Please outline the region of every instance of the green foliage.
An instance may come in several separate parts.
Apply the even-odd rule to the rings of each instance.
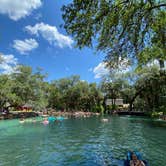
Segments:
[[[159,118],[160,114],[160,112],[155,112],[154,110],[151,114],[151,117],[155,118]]]
[[[8,75],[0,75],[1,88],[0,92],[1,94],[0,103],[0,108],[4,109],[5,108],[9,108],[11,107],[17,109],[18,106],[22,106],[27,104],[34,108],[34,109],[39,110],[46,107],[47,103],[47,101],[43,79],[45,76],[38,72],[34,74],[33,75],[31,67],[27,66],[19,65],[21,66],[18,66],[14,73],[11,74],[7,76]]]
[[[113,104],[111,108],[111,110],[117,110],[118,108],[118,106],[114,104]]]
[[[136,59],[141,63],[146,63],[149,61],[156,59],[160,62],[166,60],[166,48],[165,44],[166,38],[166,4],[164,0],[158,1],[159,0],[135,1],[131,1],[117,0],[113,1],[103,0],[93,0],[85,1],[75,0],[69,4],[62,7],[63,15],[62,15],[65,23],[64,27],[68,33],[72,35],[76,42],[76,44],[80,49],[86,46],[91,47],[97,43],[96,48],[107,53],[106,60],[108,64],[108,67],[112,67],[117,68],[121,60],[128,59],[132,62]]]
[[[27,66],[19,66],[15,72],[9,75],[0,75],[0,109],[7,109],[12,108],[17,110],[18,106],[29,105],[33,108],[33,110],[39,111],[47,109],[61,110],[70,111],[90,111],[102,113],[108,111],[118,109],[114,102],[113,102],[112,105],[106,108],[105,101],[108,98],[112,98],[114,100],[117,98],[123,98],[125,103],[129,103],[133,105],[140,110],[145,110],[150,112],[154,111],[159,112],[165,112],[166,80],[166,74],[160,72],[159,68],[154,66],[141,68],[136,70],[134,78],[132,74],[133,80],[129,79],[129,75],[117,76],[110,75],[111,77],[110,81],[104,81],[98,86],[94,83],[88,83],[84,81],[81,81],[79,76],[73,76],[54,81],[50,83],[44,81],[45,75],[42,74],[41,71],[33,72],[31,68]]]
[[[44,81],[45,75],[42,74],[40,69],[36,73],[32,73],[31,67],[27,66],[18,66],[15,72],[10,75],[0,75],[0,109],[4,109],[7,107],[13,107],[16,111],[18,106],[29,105],[34,109],[32,110],[39,111],[47,109],[45,108],[57,110],[74,111],[82,111],[80,110],[86,111],[103,112],[103,109],[101,105],[103,97],[99,89],[95,83],[88,84],[87,82],[81,81],[79,76],[72,76],[68,78],[63,78],[59,80],[54,81],[50,83]]]
[[[166,108],[165,105],[163,105],[159,106],[156,110],[156,112],[160,113],[159,114],[163,113],[165,116],[166,112]]]
[[[164,63],[166,59],[166,4],[164,0],[158,1],[159,0],[150,1],[152,0],[142,1],[127,1],[119,0],[111,1],[105,0],[85,1],[75,0],[67,5],[63,6],[62,11],[63,11],[64,27],[68,33],[72,35],[76,42],[76,47],[82,48],[86,46],[91,47],[95,45],[98,51],[102,51],[107,54],[105,60],[107,67],[111,68],[119,68],[123,61],[127,61],[126,66],[131,65],[134,63],[137,68],[137,71],[128,74],[128,76],[117,79],[117,75],[110,75],[110,80],[105,82],[101,85],[101,89],[105,97],[115,99],[119,97],[123,98],[126,103],[130,103],[130,111],[133,105],[140,109],[141,104],[141,110],[146,110],[150,111],[159,109],[163,105],[160,101],[160,96],[165,96],[166,94],[165,86],[166,82],[165,78]],[[159,62],[160,68],[152,66],[152,63],[156,61]]]
[[[97,113],[104,114],[104,107],[101,105],[97,105],[93,107],[92,107],[91,111]]]
[[[8,75],[0,75],[0,108],[4,108],[8,107],[9,103],[14,102],[12,101],[16,101],[18,100],[16,96],[16,94],[12,93],[12,90],[14,82],[12,81]]]

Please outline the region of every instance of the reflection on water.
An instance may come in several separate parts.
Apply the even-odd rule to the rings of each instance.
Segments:
[[[92,118],[76,119],[67,119],[61,122],[45,126],[39,122],[35,123],[31,123],[19,124],[18,120],[4,121],[0,121],[0,166],[52,166],[74,166],[78,165],[89,166],[108,166],[123,165],[123,160],[126,156],[126,152],[129,150],[137,150],[141,152],[144,159],[148,160],[151,166],[165,166],[166,164],[165,156],[166,148],[165,140],[166,136],[166,123],[164,122],[153,121],[145,118],[123,117],[108,117],[108,122],[101,121],[101,117],[90,117]]]

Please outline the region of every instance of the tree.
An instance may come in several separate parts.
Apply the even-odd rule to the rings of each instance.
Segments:
[[[159,61],[160,69],[164,69],[164,61],[166,58],[166,23],[166,12],[164,11],[158,11],[160,12],[156,13],[158,15],[154,18],[153,19],[152,29],[153,31],[151,40],[151,44],[150,47],[146,47],[140,52],[138,57],[140,64],[147,65],[145,64],[150,63],[156,60],[157,59]]]
[[[49,97],[48,95],[49,104],[48,106],[54,109],[60,110],[71,111],[95,111],[100,112],[102,103],[101,102],[103,99],[103,97],[99,89],[95,83],[88,84],[86,81],[81,81],[79,76],[75,75],[67,78],[63,78],[59,80],[54,81],[50,84],[49,88]]]
[[[126,58],[132,62],[136,60],[135,59],[142,63],[153,59],[157,59],[160,63],[161,69],[163,66],[163,61],[166,60],[166,48],[165,44],[166,38],[166,5],[165,0],[142,0],[138,1],[132,0],[95,0],[91,0],[87,1],[83,0],[74,0],[73,2],[67,5],[62,7],[63,15],[62,15],[65,22],[64,27],[67,31],[67,32],[73,36],[76,42],[76,45],[80,48],[87,46],[92,47],[94,43],[97,43],[97,49],[103,51],[107,53],[106,60],[109,67],[118,67],[119,62]],[[146,53],[147,54],[143,54],[148,50],[150,56]],[[155,54],[151,54],[155,48]],[[146,55],[143,59],[142,54]]]
[[[32,71],[31,67],[27,66],[19,65],[21,66],[18,66],[14,73],[11,74],[11,78],[13,81],[15,85],[14,85],[12,89],[12,93],[17,94],[15,95],[19,98],[19,102],[18,104],[22,105],[27,104],[28,100],[32,99],[33,95],[34,96],[33,92],[33,88],[31,87],[32,83],[31,79]]]
[[[58,89],[55,82],[50,83],[52,84],[48,84],[49,89],[48,92],[48,108],[49,108],[60,110],[64,108],[62,108],[61,97],[60,90]]]
[[[58,99],[61,104],[57,107],[59,107],[59,109],[65,110],[70,109],[69,104],[69,100],[71,99],[70,96],[71,95],[70,92],[73,87],[80,81],[80,77],[77,75],[73,75],[75,76],[71,76],[67,78],[63,78],[59,80],[54,81],[53,83],[58,90],[59,95],[60,93],[59,99]]]
[[[12,89],[14,85],[14,83],[10,78],[10,76],[6,75],[0,75],[0,109],[5,110],[7,109],[8,111],[9,106],[14,103],[18,102],[18,98],[17,98],[16,94],[12,93]]]
[[[97,86],[96,83],[93,83],[89,84],[89,102],[88,100],[89,105],[89,109],[94,112],[101,112],[102,110],[102,106],[103,96],[101,92]]]
[[[135,86],[136,92],[131,101],[131,103],[135,101],[136,97],[143,99],[143,104],[145,105],[145,109],[151,111],[155,111],[159,110],[160,106],[162,106],[162,102],[161,104],[160,101],[161,96],[164,96],[165,92],[166,78],[166,74],[164,73],[161,74],[159,68],[156,66],[152,66],[150,67],[145,67],[139,71],[138,72],[138,73],[140,76],[138,80],[136,81]]]
[[[48,82],[45,82],[44,79],[46,78],[47,74],[43,74],[41,69],[37,69],[37,72],[33,74],[32,74],[31,78],[30,85],[33,90],[33,98],[31,98],[29,102],[31,103],[34,109],[38,111],[45,110],[45,109],[48,105],[49,88],[49,86]]]
[[[31,105],[35,110],[40,110],[46,107],[47,105],[47,85],[44,81],[45,75],[42,75],[40,71],[37,71],[37,72],[33,74],[32,72],[32,68],[28,66],[27,66],[22,65],[18,66],[14,73],[11,74],[11,79],[14,83],[14,84],[11,90],[12,94],[15,94],[17,97],[17,103],[12,104],[15,108],[18,106],[23,106],[21,105],[27,104]]]

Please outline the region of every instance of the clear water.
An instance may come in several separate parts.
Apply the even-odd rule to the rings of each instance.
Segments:
[[[106,117],[110,120],[107,122],[101,122],[102,117],[90,117],[92,118],[76,119],[66,119],[66,120],[45,126],[39,122],[35,123],[29,123],[19,124],[19,120],[0,121],[0,166],[78,166],[110,166],[123,165],[121,160],[125,159],[127,150],[139,150],[142,154],[144,159],[148,160],[151,166],[166,166],[166,122],[152,121],[148,119],[128,117]]]

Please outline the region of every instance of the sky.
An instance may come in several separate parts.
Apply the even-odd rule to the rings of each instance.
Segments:
[[[61,9],[62,5],[67,4],[71,2],[71,0],[0,0],[0,55],[3,60],[0,64],[0,73],[11,73],[16,65],[21,64],[31,66],[34,71],[38,67],[43,70],[43,72],[48,74],[47,80],[49,81],[71,76],[72,75],[80,75],[80,79],[90,82],[99,82],[102,76],[108,73],[108,69],[105,69],[103,61],[104,57],[103,53],[98,53],[95,49],[85,48],[81,50],[75,48],[75,43],[71,36],[69,36],[66,32],[60,25],[63,24],[62,15]]]

